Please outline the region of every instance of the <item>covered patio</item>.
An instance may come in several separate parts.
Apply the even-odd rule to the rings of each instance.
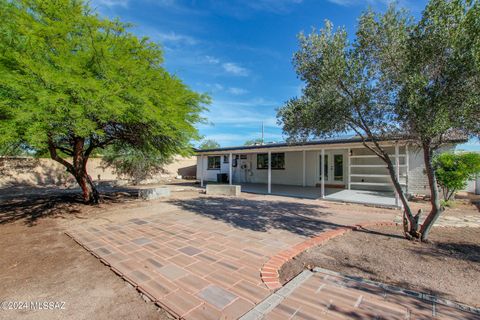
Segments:
[[[394,192],[373,191],[348,189],[330,188],[326,187],[325,190],[325,195],[324,200],[328,200],[340,202],[367,204],[392,208],[397,208],[395,196]],[[284,196],[313,199],[322,199],[321,187],[306,187],[289,185],[271,184],[271,193],[268,192],[268,185],[259,183],[245,183],[241,185],[242,192],[261,194],[270,194]]]
[[[198,150],[197,167],[197,177],[202,188],[207,183],[225,183],[241,185],[243,192],[278,195],[314,199],[322,199],[341,202],[367,204],[377,206],[398,208],[402,205],[393,187],[388,166],[372,151],[365,147],[362,141],[357,138],[326,140],[296,144],[283,143],[202,150]],[[409,192],[409,184],[421,187],[423,176],[418,174],[409,175],[411,162],[413,170],[418,170],[420,156],[415,152],[411,158],[407,141],[383,141],[382,146],[393,161],[393,170],[405,192]]]

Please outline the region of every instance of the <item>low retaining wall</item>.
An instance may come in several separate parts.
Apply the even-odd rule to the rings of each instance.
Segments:
[[[215,195],[236,196],[240,196],[241,192],[241,186],[239,185],[232,185],[212,184],[208,184],[206,187],[206,194],[209,195]]]
[[[157,187],[159,188],[140,189],[138,192],[138,197],[147,200],[152,200],[164,197],[169,197],[170,195],[170,189],[167,187]]]

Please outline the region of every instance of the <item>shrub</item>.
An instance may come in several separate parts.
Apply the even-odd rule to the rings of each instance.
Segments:
[[[460,154],[448,153],[443,153],[436,157],[434,164],[438,183],[443,193],[443,197],[446,203],[453,199],[455,194],[460,190],[465,188],[468,180],[473,179],[476,175],[480,173],[480,153],[464,153]]]

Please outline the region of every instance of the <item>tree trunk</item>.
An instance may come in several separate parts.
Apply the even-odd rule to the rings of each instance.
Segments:
[[[99,201],[99,195],[92,181],[87,172],[86,168],[88,157],[85,157],[84,150],[84,146],[85,140],[82,138],[77,138],[74,143],[73,166],[73,172],[71,172],[80,186],[82,190],[83,196],[84,201],[89,204],[97,204]]]
[[[99,194],[87,172],[86,167],[89,156],[92,149],[85,151],[84,148],[85,139],[77,137],[73,139],[73,151],[68,152],[72,157],[72,163],[70,163],[57,154],[57,147],[50,138],[48,142],[48,147],[51,158],[66,167],[67,171],[72,174],[81,188],[84,201],[88,204],[95,204],[99,203]]]
[[[368,145],[364,138],[363,141],[363,145],[368,149],[375,153],[379,158],[387,164],[387,168],[396,193],[397,193],[399,198],[402,203],[403,207],[403,224],[405,237],[410,240],[413,239],[417,239],[421,236],[418,231],[418,223],[420,218],[421,212],[419,211],[415,216],[413,215],[407,199],[399,181],[399,177],[397,177],[397,173],[388,152],[383,149],[375,140],[373,136],[370,133],[368,137],[374,141],[375,148]]]
[[[408,201],[397,176],[396,171],[392,162],[390,158],[386,154],[386,160],[387,168],[389,172],[392,182],[401,202],[402,202],[404,213],[403,211],[404,217],[408,220],[408,224],[404,222],[404,230],[405,234],[408,239],[419,238],[418,227],[418,221],[420,213],[415,216],[413,215],[410,207]]]
[[[75,173],[72,173],[82,190],[82,195],[85,202],[89,204],[98,204],[99,202],[99,194],[93,182],[84,168],[75,171]]]
[[[424,154],[424,162],[430,190],[430,194],[431,210],[429,214],[425,220],[423,224],[420,232],[422,241],[427,241],[430,232],[433,225],[442,213],[444,211],[440,204],[440,199],[438,189],[437,181],[435,173],[432,162],[433,152],[429,141],[422,143],[422,146]]]

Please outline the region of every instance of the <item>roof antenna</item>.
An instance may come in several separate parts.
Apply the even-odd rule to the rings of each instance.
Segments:
[[[261,144],[264,145],[264,124],[262,120],[262,137]]]

